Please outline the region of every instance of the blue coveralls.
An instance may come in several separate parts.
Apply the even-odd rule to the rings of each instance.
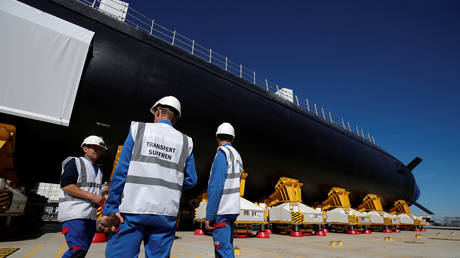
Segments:
[[[75,219],[73,220],[65,221],[62,225],[63,231],[62,231],[65,236],[67,244],[69,248],[63,255],[62,257],[84,257],[88,251],[96,231],[96,221],[89,219]]]
[[[84,257],[88,251],[91,244],[96,231],[96,221],[89,219],[74,219],[72,220],[64,221],[62,225],[62,232],[64,235],[69,249],[64,253],[62,257]],[[75,159],[71,159],[65,166],[63,175],[61,177],[61,187],[64,187],[70,184],[76,184],[78,177],[78,172],[75,163]],[[93,163],[93,167],[96,174],[97,175],[99,167]]]
[[[228,166],[227,160],[225,154],[222,150],[219,150],[213,162],[211,176],[208,185],[208,200],[206,210],[206,220],[214,221],[213,239],[214,243],[216,257],[234,257],[233,234],[234,236],[234,223],[239,214],[232,214],[216,215],[220,202],[227,174]],[[223,145],[226,146],[231,146],[230,142]]]
[[[106,257],[138,257],[140,245],[143,240],[144,242],[146,257],[169,257],[175,235],[176,227],[176,217],[170,216],[147,214],[139,214],[121,213],[124,219],[124,223],[120,225],[119,231],[110,235],[106,248]],[[109,196],[105,203],[105,207],[102,212],[103,215],[109,215],[118,212],[130,162],[134,145],[134,141],[130,132],[123,146],[118,163],[113,175],[109,192]],[[193,153],[188,156],[184,173],[183,191],[191,188],[196,184],[197,180]],[[162,120],[158,123],[165,123],[171,126],[173,125],[167,120]]]

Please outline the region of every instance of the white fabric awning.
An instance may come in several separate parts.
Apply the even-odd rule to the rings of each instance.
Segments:
[[[71,23],[14,0],[0,0],[0,7],[0,112],[62,125],[68,126],[87,54],[94,32]]]

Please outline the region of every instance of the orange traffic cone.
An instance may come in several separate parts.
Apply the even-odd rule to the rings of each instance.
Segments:
[[[256,238],[270,238],[270,236],[267,232],[261,231],[257,234]]]
[[[326,232],[325,234],[324,230],[320,230],[316,232],[316,236],[326,236]]]
[[[96,232],[93,238],[92,243],[102,243],[107,242],[107,235],[105,233],[101,232]]]
[[[194,234],[197,235],[205,235],[204,231],[201,229],[199,228],[195,230]]]

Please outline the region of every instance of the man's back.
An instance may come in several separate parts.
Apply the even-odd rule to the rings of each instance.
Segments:
[[[161,121],[157,123],[149,123],[133,122],[131,126],[131,135],[134,139],[134,143],[131,160],[128,170],[124,190],[124,196],[121,202],[120,211],[125,213],[144,214],[151,214],[171,216],[176,216],[178,211],[187,158],[191,154],[193,147],[193,143],[191,138],[179,132],[166,122]]]

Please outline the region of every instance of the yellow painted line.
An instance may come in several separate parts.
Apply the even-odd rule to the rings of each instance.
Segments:
[[[196,255],[192,253],[188,252],[184,250],[179,249],[179,248],[174,247],[172,248],[178,251],[192,256],[197,258],[201,258],[201,256]]]
[[[31,257],[36,253],[42,248],[45,246],[42,244],[39,245],[28,254],[24,257],[27,258]]]
[[[56,252],[55,258],[59,258],[63,256],[62,255],[65,250],[67,246],[66,240],[65,242],[64,240],[60,248],[57,253]]]
[[[178,258],[176,255],[171,254],[169,255],[173,258]]]

